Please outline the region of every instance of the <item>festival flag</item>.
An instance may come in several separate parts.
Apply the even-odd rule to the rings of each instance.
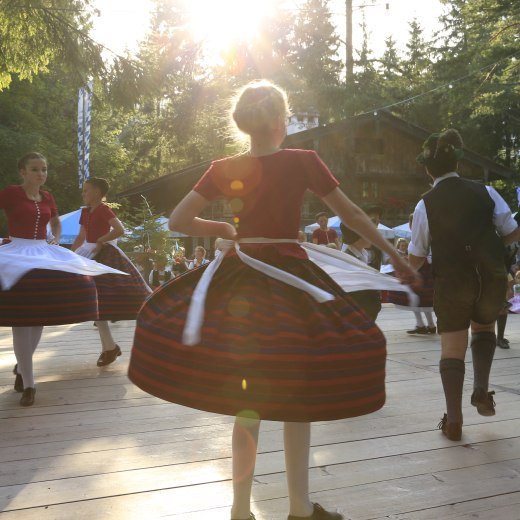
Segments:
[[[81,189],[84,183],[90,176],[89,166],[90,146],[91,111],[92,102],[93,82],[89,81],[86,86],[79,89],[78,102],[78,164],[79,186]]]

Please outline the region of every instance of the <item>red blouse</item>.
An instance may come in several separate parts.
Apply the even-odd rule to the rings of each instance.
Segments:
[[[326,245],[334,242],[339,237],[334,229],[329,228],[325,231],[320,228],[318,228],[313,231],[312,238],[317,240],[318,244]]]
[[[228,202],[232,210],[239,238],[252,237],[283,238],[296,239],[301,225],[301,208],[305,191],[310,190],[320,197],[324,197],[337,187],[339,183],[314,151],[308,150],[287,149],[268,155],[259,157],[243,156],[230,157],[213,163],[193,189],[209,201],[222,197]],[[283,245],[284,253],[306,258],[302,249],[295,244]]]
[[[102,236],[106,234],[110,231],[111,227],[109,223],[110,220],[116,217],[115,213],[105,204],[102,203],[92,211],[87,207],[82,208],[82,210],[79,223],[85,227],[86,233],[86,241],[89,242],[94,243]]]
[[[29,199],[21,186],[12,185],[0,190],[0,208],[4,210],[7,216],[9,235],[13,237],[28,239],[47,239],[47,225],[51,218],[58,215],[58,211],[53,196],[48,192],[40,190],[42,201],[38,202]]]

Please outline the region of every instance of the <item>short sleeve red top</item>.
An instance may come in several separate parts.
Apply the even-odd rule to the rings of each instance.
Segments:
[[[337,232],[333,229],[327,228],[327,230],[323,230],[320,228],[314,230],[312,236],[313,239],[316,239],[318,244],[322,244],[326,245],[334,242],[338,237]]]
[[[305,191],[310,190],[320,197],[324,197],[340,184],[314,151],[306,150],[287,149],[262,157],[240,156],[232,157],[214,162],[193,189],[209,201],[222,197],[230,204],[236,223],[239,238],[256,237],[296,239],[301,225],[301,208]],[[306,256],[298,246],[284,249],[297,250],[303,253],[296,256]]]
[[[89,207],[82,208],[82,210],[79,223],[85,227],[86,233],[86,241],[89,242],[94,243],[102,236],[108,233],[111,228],[109,221],[117,217],[115,214],[106,204],[101,203],[91,212]]]
[[[53,196],[48,192],[40,190],[41,202],[37,202],[28,198],[22,186],[11,185],[0,191],[0,208],[5,210],[7,218],[9,235],[13,237],[28,239],[47,239],[47,225],[51,218],[58,215],[58,211]]]

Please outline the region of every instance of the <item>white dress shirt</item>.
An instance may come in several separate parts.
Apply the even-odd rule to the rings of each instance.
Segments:
[[[427,216],[426,207],[422,198],[416,206],[413,217],[412,236],[408,249],[409,254],[419,257],[427,257],[430,251],[431,238]],[[493,222],[500,236],[504,236],[513,232],[517,227],[517,223],[513,218],[509,206],[493,187],[485,186],[495,205],[493,213]],[[434,180],[433,187],[443,180],[454,177],[459,177],[458,173],[454,172],[450,172]]]

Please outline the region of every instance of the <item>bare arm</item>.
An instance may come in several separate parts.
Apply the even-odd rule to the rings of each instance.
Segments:
[[[81,224],[79,233],[75,239],[71,247],[71,251],[75,251],[84,243],[86,236],[86,232],[85,227]]]
[[[52,234],[55,238],[49,242],[55,244],[59,244],[59,239],[60,241],[62,227],[61,226],[61,222],[59,219],[58,215],[55,215],[57,216],[51,217],[50,221],[49,221]]]
[[[339,216],[342,221],[364,238],[377,247],[388,254],[398,276],[402,282],[414,285],[419,285],[419,278],[417,274],[402,258],[397,251],[380,233],[367,215],[342,192],[339,188],[335,188],[334,190],[322,199],[329,208]]]
[[[505,245],[508,245],[512,243],[520,240],[520,227],[517,227],[513,232],[509,234],[502,237],[502,239]]]
[[[216,236],[221,238],[234,240],[236,236],[235,228],[230,224],[225,222],[220,222],[198,218],[198,215],[208,206],[210,202],[192,189],[174,209],[169,219],[169,228],[191,236]]]
[[[103,244],[112,240],[116,239],[124,234],[124,228],[120,220],[116,218],[109,219],[109,224],[111,227],[110,231],[97,239],[97,244]]]

